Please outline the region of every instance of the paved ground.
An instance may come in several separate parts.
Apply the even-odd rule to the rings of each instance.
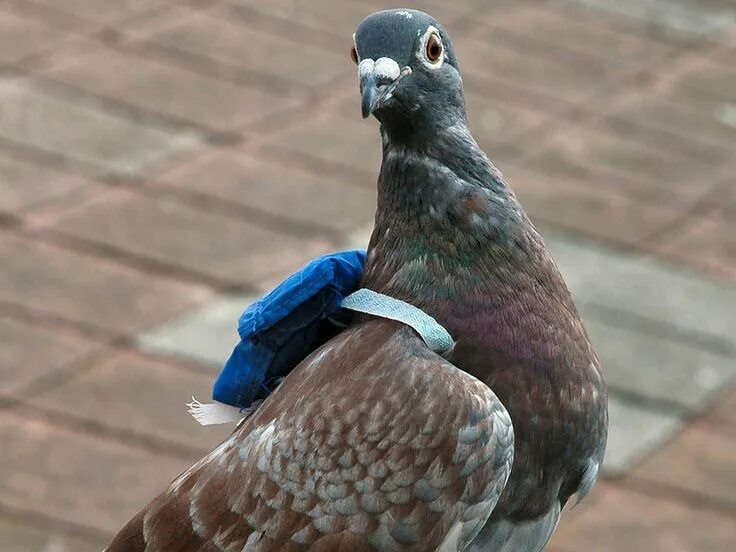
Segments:
[[[7,0],[0,5],[0,387],[0,551],[84,551],[98,548],[132,513],[224,435],[223,429],[199,429],[183,407],[192,393],[205,398],[214,375],[235,341],[234,322],[247,301],[317,254],[366,240],[373,214],[379,145],[375,122],[360,120],[354,69],[347,55],[354,26],[366,13],[392,2],[348,0],[191,1],[157,0]],[[577,298],[608,371],[612,389],[610,450],[604,480],[586,503],[566,515],[550,549],[560,552],[599,550],[732,551],[736,537],[736,387],[736,238],[736,0],[453,0],[410,3],[431,11],[453,32],[463,68],[473,129],[545,233]]]

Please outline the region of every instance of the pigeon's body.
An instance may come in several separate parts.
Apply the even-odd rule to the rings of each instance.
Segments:
[[[353,57],[359,64],[363,115],[374,114],[381,122],[383,152],[375,230],[371,238],[362,286],[415,305],[436,318],[457,341],[445,359],[429,350],[411,329],[396,323],[364,316],[297,366],[270,398],[221,446],[180,477],[122,530],[109,549],[113,552],[147,550],[438,550],[541,551],[556,526],[562,508],[573,493],[586,494],[595,482],[604,452],[607,426],[606,393],[599,364],[566,287],[543,242],[497,170],[479,148],[468,130],[461,81],[449,37],[429,15],[410,10],[394,10],[371,15],[357,29]]]
[[[430,351],[411,330],[392,321],[369,320],[350,328],[301,363],[269,399],[229,439],[185,473],[122,530],[110,547],[110,551],[241,550],[283,551],[308,549],[320,551],[403,550],[461,550],[482,527],[500,496],[510,471],[513,452],[513,433],[507,413],[488,387]]]
[[[492,389],[511,414],[515,432],[515,461],[512,475],[488,525],[477,540],[478,550],[540,550],[555,529],[561,508],[573,493],[586,494],[592,485],[603,457],[607,428],[606,391],[599,364],[562,277],[543,242],[501,176],[476,145],[466,128],[436,128],[432,144],[396,145],[389,135],[384,140],[384,160],[379,181],[379,209],[366,263],[363,285],[419,306],[443,324],[457,340],[450,362],[481,379]],[[463,156],[449,156],[447,152],[463,151]]]

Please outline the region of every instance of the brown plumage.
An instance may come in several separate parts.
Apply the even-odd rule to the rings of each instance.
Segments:
[[[305,360],[251,418],[246,419],[229,439],[185,473],[123,528],[109,547],[110,552],[197,550],[369,550],[373,549],[432,550],[447,542],[453,551],[468,542],[485,522],[510,473],[514,436],[506,412],[489,388],[427,349],[413,331],[394,322],[370,320],[349,329]]]

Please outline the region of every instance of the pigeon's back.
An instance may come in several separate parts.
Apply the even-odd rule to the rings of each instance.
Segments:
[[[271,397],[222,444],[180,476],[125,527],[109,547],[110,552],[154,550],[351,550],[461,550],[477,534],[498,500],[510,472],[513,453],[513,432],[508,414],[489,388],[432,352],[409,328],[384,320],[372,320],[346,330],[300,364]]]

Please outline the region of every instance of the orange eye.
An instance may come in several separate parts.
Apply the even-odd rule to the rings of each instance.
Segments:
[[[350,56],[353,62],[357,65],[359,62],[358,54],[355,46],[353,45],[350,52]]]
[[[430,62],[435,63],[440,59],[443,53],[443,48],[442,43],[438,35],[433,33],[429,37],[426,44],[426,57]]]

